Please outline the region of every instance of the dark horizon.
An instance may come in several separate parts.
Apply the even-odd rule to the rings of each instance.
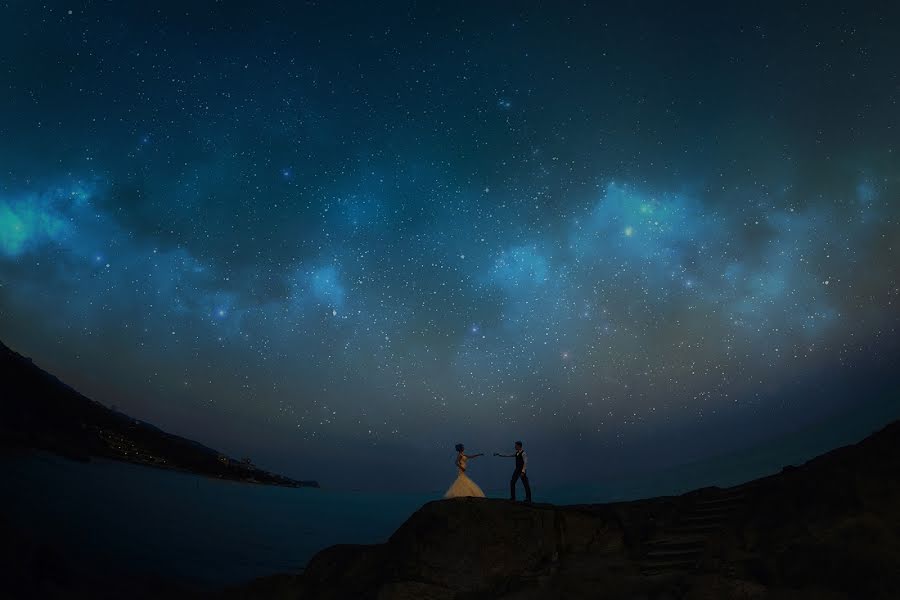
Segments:
[[[674,460],[663,460],[671,450],[704,432],[699,425],[679,431],[679,439],[653,439],[653,443],[637,447],[637,459],[628,448],[620,447],[596,456],[595,470],[579,478],[564,479],[571,471],[568,457],[582,453],[577,444],[550,448],[551,455],[531,461],[543,470],[541,490],[549,490],[553,496],[579,489],[584,493],[605,495],[625,484],[634,485],[652,495],[675,493],[709,485],[734,485],[775,473],[787,465],[797,465],[835,449],[859,441],[900,417],[900,389],[892,383],[893,351],[889,358],[860,368],[853,379],[843,379],[839,388],[832,387],[833,379],[822,373],[819,379],[793,385],[788,396],[810,396],[837,401],[811,419],[787,419],[779,425],[759,434],[755,440],[723,444],[737,427],[748,425],[731,419],[719,419],[724,425],[717,433],[717,438],[707,438],[687,457],[676,454]],[[444,483],[443,473],[411,484],[407,481],[392,481],[390,487],[354,479],[355,471],[348,469],[350,475],[335,471],[325,473],[326,488],[347,491],[367,491],[441,494]],[[504,478],[508,468],[507,460],[487,459],[472,465],[489,490],[505,492]],[[291,473],[291,461],[285,461],[286,472],[272,466],[280,464],[276,458],[253,464],[275,473],[297,478],[314,476],[316,467],[302,467]],[[404,467],[413,469],[432,463],[419,456]],[[211,451],[224,452],[221,448],[211,448],[202,441],[183,434],[185,438]],[[490,452],[486,446],[470,443],[466,450],[473,452],[478,449]],[[852,406],[846,400],[864,397],[863,406]],[[655,486],[649,482],[664,475],[668,482]],[[577,498],[578,502],[598,500],[586,496]],[[534,446],[540,452],[546,450],[539,440]],[[432,461],[446,458],[436,451]],[[114,404],[106,406],[118,412],[119,407]],[[63,380],[63,385],[81,393]],[[631,459],[632,463],[622,462],[623,458]],[[155,424],[141,421],[155,429]]]
[[[14,1],[0,8],[0,64],[6,82],[0,112],[0,340],[86,396],[168,431],[292,477],[342,489],[439,490],[453,481],[453,444],[491,453],[522,439],[531,456],[535,489],[627,473],[651,473],[762,444],[846,415],[885,415],[897,394],[900,244],[900,70],[900,5],[734,7],[715,4],[545,7],[530,2],[471,8],[398,2],[382,6],[212,2],[128,6],[89,1],[75,6]],[[487,488],[509,465],[485,458],[472,477]]]

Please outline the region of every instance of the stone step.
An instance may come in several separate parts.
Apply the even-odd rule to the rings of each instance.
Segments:
[[[684,548],[705,547],[708,541],[705,536],[696,536],[686,537],[677,537],[661,538],[647,541],[645,545],[652,548]]]
[[[696,569],[697,561],[692,559],[678,559],[664,562],[663,561],[657,562],[656,561],[645,563],[642,562],[640,566],[642,573],[647,574],[658,574],[675,571],[688,571]]]
[[[693,523],[688,525],[672,527],[672,528],[666,530],[666,533],[675,536],[682,536],[708,534],[721,529],[721,524],[717,523]]]
[[[736,495],[732,495],[721,497],[704,500],[700,500],[695,503],[696,506],[711,506],[742,502],[746,499],[744,494],[738,494]]]
[[[706,515],[703,514],[699,515],[692,515],[682,518],[680,522],[685,523],[693,523],[716,522],[723,523],[727,521],[727,515],[713,514]]]
[[[720,503],[716,504],[696,507],[689,511],[692,514],[716,514],[720,513],[725,514],[733,512],[742,507],[742,504],[738,503]]]
[[[649,561],[666,559],[666,560],[679,558],[690,559],[699,556],[704,552],[705,547],[700,547],[691,548],[655,549],[647,553],[644,558]]]
[[[640,572],[642,577],[647,578],[675,579],[683,577],[685,573],[689,573],[691,569],[675,570],[667,570],[645,569]]]
[[[640,575],[645,578],[651,577],[656,578],[676,579],[684,576],[684,575],[693,571],[693,567],[684,567],[686,568],[670,569],[654,569],[650,568],[641,570]]]

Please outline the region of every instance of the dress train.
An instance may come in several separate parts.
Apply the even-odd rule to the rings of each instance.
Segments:
[[[484,493],[478,485],[463,473],[461,472],[445,494],[444,498],[471,497],[485,497]]]

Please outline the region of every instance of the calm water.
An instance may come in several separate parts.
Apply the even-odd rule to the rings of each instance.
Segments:
[[[16,526],[96,564],[107,564],[200,583],[219,584],[245,581],[258,576],[298,570],[319,550],[335,543],[371,543],[384,541],[407,517],[434,495],[352,493],[302,488],[296,489],[229,482],[111,461],[80,463],[47,455],[2,460],[5,493],[0,494],[5,517]]]
[[[299,570],[321,548],[338,543],[381,543],[420,506],[441,494],[416,494],[358,493],[311,489],[293,489],[235,483],[109,461],[79,463],[48,455],[31,456],[0,459],[4,482],[0,503],[4,518],[29,533],[91,563],[106,565],[211,585],[243,582],[259,576]],[[856,413],[754,449],[631,479],[551,489],[535,488],[535,500],[562,504],[616,501],[680,493],[708,485],[730,486],[780,470],[784,464],[798,464],[829,449],[858,441],[900,414],[900,401],[896,397],[876,410]],[[489,496],[503,497],[505,489],[486,490]]]

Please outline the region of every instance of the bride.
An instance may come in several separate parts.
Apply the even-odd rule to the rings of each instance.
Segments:
[[[482,453],[471,455],[464,454],[464,444],[456,444],[457,453],[456,464],[458,471],[458,476],[454,482],[445,494],[444,498],[469,497],[485,497],[485,495],[478,485],[465,475],[467,460],[483,455]]]

